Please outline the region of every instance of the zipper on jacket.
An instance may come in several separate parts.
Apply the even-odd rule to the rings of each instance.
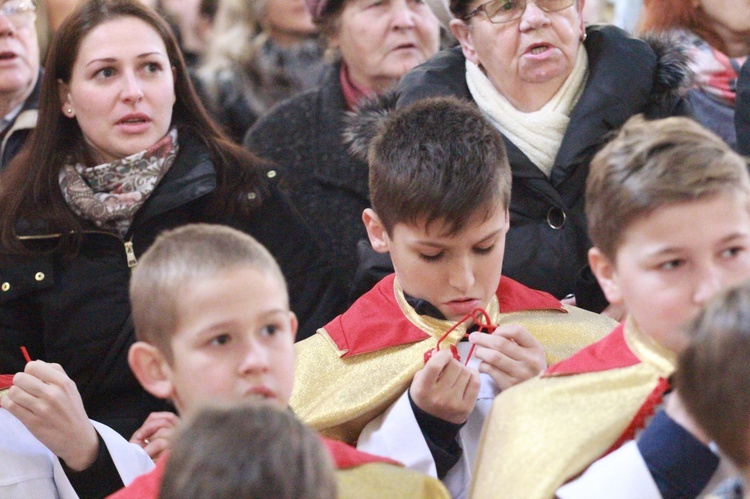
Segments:
[[[124,241],[124,244],[126,255],[128,266],[130,268],[134,268],[137,264],[137,259],[134,250],[132,240],[128,241]]]
[[[107,231],[91,230],[83,230],[82,234],[100,234],[114,237],[123,242],[124,246],[127,263],[129,268],[132,268],[136,266],[138,262],[134,249],[132,241],[132,235],[130,240],[126,241],[116,234]],[[42,240],[62,237],[60,233],[53,233],[55,234],[35,235],[25,235],[15,236],[20,240]]]
[[[134,249],[132,241],[132,234],[130,240],[126,240],[117,234],[110,232],[106,231],[94,230],[83,230],[82,233],[95,234],[100,234],[115,237],[124,244],[125,254],[127,262],[128,267],[131,269],[137,265],[137,260]]]
[[[131,269],[137,265],[137,260],[134,249],[132,241],[132,234],[130,240],[125,240],[120,236],[114,233],[106,231],[94,230],[83,230],[82,233],[95,234],[100,234],[109,236],[114,237],[123,243],[128,267]]]

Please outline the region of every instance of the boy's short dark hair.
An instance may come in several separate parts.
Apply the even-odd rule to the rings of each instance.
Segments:
[[[707,434],[736,465],[743,468],[750,466],[750,360],[750,282],[740,286],[728,289],[713,299],[699,316],[686,330],[692,341],[679,357],[675,378],[675,383],[691,415]]]
[[[652,121],[636,116],[627,121],[618,134],[592,160],[586,186],[586,214],[591,242],[608,258],[613,261],[629,225],[664,206],[708,198],[721,193],[735,193],[750,202],[750,183],[746,160],[733,151],[723,140],[690,118],[675,117]]]
[[[441,97],[422,100],[393,112],[383,119],[368,151],[370,193],[372,206],[389,234],[397,223],[416,224],[426,218],[427,225],[438,220],[445,221],[448,225],[450,234],[455,234],[473,217],[483,209],[485,218],[490,216],[498,209],[507,209],[510,201],[511,175],[503,137],[484,117],[474,104],[454,98]]]
[[[168,361],[172,362],[171,340],[177,325],[177,313],[176,308],[182,288],[191,280],[213,277],[221,272],[247,266],[276,275],[286,291],[286,285],[282,272],[272,255],[254,238],[242,232],[225,226],[205,224],[191,224],[162,233],[141,257],[133,272],[130,283],[130,298],[137,339],[155,345]]]
[[[322,442],[312,429],[306,427],[290,412],[263,402],[240,406],[206,408],[196,414],[179,433],[168,460],[161,486],[160,499],[238,498],[251,497],[317,499],[332,499],[336,497],[336,481],[332,462]]]

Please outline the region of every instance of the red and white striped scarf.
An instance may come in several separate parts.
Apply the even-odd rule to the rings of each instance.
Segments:
[[[695,85],[718,100],[734,107],[736,98],[736,87],[738,74],[747,56],[731,58],[710,45],[704,40],[691,32],[683,31],[677,35],[686,44],[691,68],[695,74]]]

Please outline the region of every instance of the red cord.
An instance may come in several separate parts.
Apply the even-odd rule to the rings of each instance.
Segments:
[[[32,361],[32,360],[25,346],[21,346],[20,348],[23,355],[27,363]]]
[[[474,324],[478,326],[478,332],[484,332],[491,333],[498,327],[492,324],[488,313],[484,309],[477,307],[457,322],[445,333],[440,337],[434,350],[439,352],[440,348],[440,345],[457,327],[465,322],[469,319],[473,319]],[[464,365],[468,365],[476,345],[472,345],[470,349],[465,362]],[[481,318],[486,321],[482,323]],[[431,356],[431,352],[428,352]]]

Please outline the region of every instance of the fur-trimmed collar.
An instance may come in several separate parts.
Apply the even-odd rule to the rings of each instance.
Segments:
[[[642,39],[651,47],[657,58],[657,66],[651,100],[658,101],[667,99],[673,96],[684,96],[693,84],[694,75],[689,66],[689,57],[687,53],[687,47],[677,41],[674,35],[667,33],[645,35]]]

